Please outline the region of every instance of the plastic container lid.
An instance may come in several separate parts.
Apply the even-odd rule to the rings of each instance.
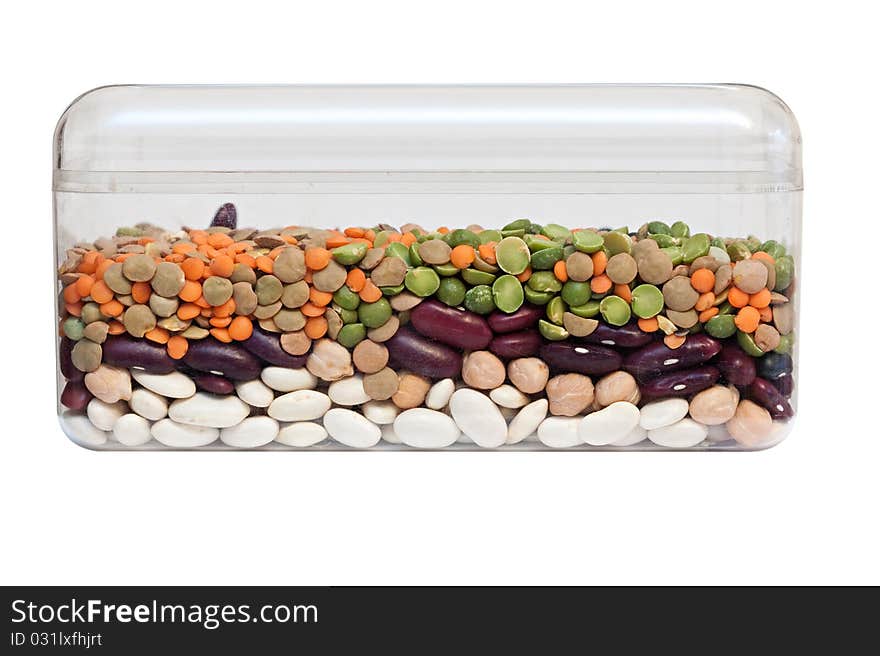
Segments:
[[[142,186],[234,187],[247,192],[247,174],[260,173],[263,184],[293,183],[330,174],[492,174],[571,175],[576,182],[627,182],[729,185],[740,191],[790,191],[802,188],[800,131],[792,113],[779,98],[760,88],[741,85],[508,85],[502,86],[117,86],[94,89],[75,100],[58,123],[55,146],[55,190],[136,191]]]

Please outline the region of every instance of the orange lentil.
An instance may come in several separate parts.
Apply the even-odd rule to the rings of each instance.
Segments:
[[[274,261],[270,257],[263,255],[256,258],[256,268],[265,273],[270,274],[274,271]]]
[[[608,259],[604,251],[601,250],[594,253],[590,256],[593,262],[593,276],[599,276],[604,274],[607,264]]]
[[[750,295],[749,300],[749,305],[758,309],[770,306],[771,296],[771,292],[765,288],[754,294]]]
[[[401,239],[401,243],[402,243],[408,247],[417,241],[417,237],[412,232],[404,233]]]
[[[102,315],[116,317],[122,315],[125,309],[121,302],[115,299],[113,299],[105,303],[99,304],[99,309]]]
[[[392,233],[387,233],[387,238],[388,242],[400,242],[402,238],[401,234],[394,232],[390,232]]]
[[[673,334],[663,337],[664,344],[671,349],[676,349],[683,345],[686,340],[686,336],[682,335]]]
[[[212,317],[213,316],[213,312],[212,308],[208,307],[210,308],[201,308],[200,311],[200,315],[204,318],[208,319]]]
[[[76,283],[74,283],[66,286],[63,291],[62,295],[65,302],[70,303],[74,303],[80,301],[82,297],[78,292]]]
[[[701,293],[711,292],[714,288],[715,282],[715,276],[713,272],[706,268],[695,270],[691,277],[691,286],[697,291]]]
[[[108,323],[108,333],[112,335],[118,335],[126,332],[124,325],[119,320],[115,320]]]
[[[319,307],[324,307],[330,304],[333,298],[333,293],[321,291],[313,287],[309,289],[309,298],[312,304]]]
[[[330,252],[325,248],[319,248],[315,246],[306,249],[306,266],[313,271],[319,271],[330,264]]]
[[[308,317],[313,317],[322,316],[325,311],[325,307],[320,307],[316,305],[309,301],[299,308],[300,312],[304,315]]]
[[[746,333],[752,333],[757,329],[760,322],[760,313],[756,308],[749,306],[745,306],[740,309],[734,320],[736,326],[742,331]]]
[[[173,359],[179,360],[185,356],[188,350],[188,343],[187,339],[179,335],[171,336],[166,345],[166,349],[169,356]]]
[[[346,284],[350,290],[356,293],[360,292],[363,288],[366,282],[366,277],[363,271],[357,267],[348,272],[346,279]]]
[[[172,247],[172,252],[175,253],[187,254],[195,250],[196,246],[192,243],[188,242],[177,242]]]
[[[135,301],[142,304],[147,303],[152,293],[152,289],[150,283],[141,281],[132,284],[131,293],[132,296]]]
[[[765,306],[767,307],[759,308],[759,312],[760,316],[762,322],[768,323],[772,322],[773,316],[770,306]]]
[[[256,268],[256,259],[252,256],[246,253],[240,253],[235,256],[234,261],[237,263],[241,263],[251,268]]]
[[[650,333],[655,332],[659,329],[659,323],[655,316],[650,318],[640,318],[637,323],[639,327],[642,331]]]
[[[371,243],[375,241],[376,235],[375,231],[372,229],[367,229],[365,232],[364,237],[371,242]]]
[[[751,255],[752,260],[753,259],[763,260],[772,265],[775,264],[775,260],[770,254],[763,251],[759,251]]]
[[[97,281],[91,286],[90,295],[94,301],[100,304],[106,303],[114,299],[114,292],[108,287],[104,281]]]
[[[559,260],[554,264],[553,268],[553,272],[556,278],[563,283],[567,281],[568,277],[566,264],[564,260]]]
[[[712,307],[716,299],[715,294],[711,291],[707,291],[699,296],[697,301],[694,307],[694,309],[700,312]]]
[[[270,251],[267,256],[274,261],[281,252],[282,250],[286,248],[286,246],[278,246]]]
[[[632,299],[632,294],[630,289],[627,284],[615,284],[613,289],[613,293],[618,296],[624,299],[627,303],[631,303]]]
[[[283,239],[290,245],[297,245],[298,241],[294,236],[290,235],[282,235],[282,239]]]
[[[72,303],[65,303],[65,309],[68,314],[78,317],[81,316],[83,304],[81,301],[79,301]]]
[[[349,237],[363,237],[365,234],[365,229],[358,227],[349,227],[344,230],[344,234]]]
[[[729,290],[727,299],[731,306],[737,308],[742,308],[748,305],[750,296],[733,285]]]
[[[234,341],[243,341],[251,337],[253,330],[253,326],[252,322],[248,317],[242,316],[237,316],[232,319],[228,327],[228,332]]]
[[[169,331],[161,327],[157,326],[144,334],[145,338],[154,342],[162,344],[166,344],[170,337]]]
[[[202,285],[197,280],[187,279],[184,284],[178,295],[180,299],[186,302],[195,302],[202,294]]]
[[[208,244],[215,248],[224,248],[234,243],[233,239],[227,234],[220,232],[216,232],[209,235],[207,239]]]
[[[120,254],[116,256],[114,258],[116,262],[121,263],[125,261],[127,259],[137,254],[134,253],[123,253],[125,254]]]
[[[102,280],[105,273],[115,262],[111,259],[105,259],[97,266],[94,276],[94,280]]]
[[[595,293],[600,294],[608,292],[613,287],[613,283],[609,277],[603,273],[603,274],[593,277],[590,282],[591,290]]]
[[[234,262],[232,258],[225,254],[221,254],[214,258],[210,265],[210,272],[215,276],[227,278],[232,274],[234,267]]]
[[[229,317],[234,313],[235,309],[235,302],[233,298],[231,298],[219,306],[213,307],[212,310],[214,316],[219,317]]]
[[[532,274],[532,270],[530,266],[527,266],[525,270],[521,273],[516,276],[517,280],[523,283],[527,282],[530,278]]]
[[[719,314],[719,308],[715,307],[711,307],[700,312],[698,318],[701,323],[705,323],[715,316]]]
[[[178,318],[185,321],[193,319],[199,315],[201,311],[201,308],[193,303],[183,303],[178,307],[177,314]]]
[[[226,343],[230,343],[233,341],[226,328],[211,328],[209,331],[212,336],[219,341]]]
[[[95,272],[99,263],[104,257],[96,251],[89,251],[83,255],[78,270],[78,272],[91,274]]]
[[[446,234],[450,232],[449,228],[445,226],[442,226],[437,229],[437,232],[441,234]]]
[[[144,237],[140,237],[137,241],[138,245],[145,246],[151,243],[155,242],[155,239],[151,237],[145,236]]]
[[[172,254],[167,255],[164,259],[164,261],[169,262],[180,264],[186,259],[185,255],[181,254]]]
[[[200,279],[204,272],[205,266],[204,262],[194,257],[189,258],[185,258],[180,266],[184,273],[185,279],[191,281],[196,281]]]
[[[478,251],[481,258],[486,262],[493,265],[497,263],[495,251],[496,242],[487,242],[489,243],[482,244],[478,247]]]
[[[467,244],[461,244],[452,249],[450,256],[451,263],[458,269],[466,269],[475,259],[475,251],[473,247]]]
[[[307,336],[312,339],[318,339],[322,337],[326,334],[328,327],[328,322],[322,315],[317,317],[311,317],[305,322],[304,331]]]
[[[325,245],[327,249],[335,248],[349,244],[351,241],[350,239],[342,235],[334,235],[328,237],[325,241]]]
[[[210,325],[214,327],[221,328],[225,328],[229,326],[232,321],[232,317],[228,316],[222,317],[214,316],[209,319]]]
[[[370,303],[378,301],[382,296],[382,292],[371,280],[367,279],[362,290],[358,293],[362,301]]]

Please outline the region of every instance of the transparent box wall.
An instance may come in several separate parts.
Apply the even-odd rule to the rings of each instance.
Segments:
[[[737,450],[770,447],[790,432],[796,400],[797,280],[802,193],[799,131],[789,109],[769,92],[746,86],[578,86],[493,87],[107,87],[83,95],[63,115],[56,134],[54,191],[59,289],[59,410],[64,430],[73,441],[97,449],[416,449]]]

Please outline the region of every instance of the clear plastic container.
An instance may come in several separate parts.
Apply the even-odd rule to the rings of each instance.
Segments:
[[[802,193],[801,138],[795,118],[782,101],[762,88],[737,85],[562,85],[556,86],[123,86],[95,89],[76,100],[58,122],[53,159],[59,324],[59,411],[64,432],[79,444],[98,449],[398,449],[749,450],[776,444],[790,431],[796,398],[798,293]]]

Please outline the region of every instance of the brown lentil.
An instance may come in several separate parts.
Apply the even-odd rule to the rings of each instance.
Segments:
[[[387,400],[392,398],[398,391],[400,382],[397,373],[391,369],[386,367],[377,372],[365,375],[363,379],[363,386],[366,393],[371,399],[378,400]]]
[[[365,374],[371,374],[379,371],[386,367],[389,359],[389,353],[387,348],[382,344],[373,341],[369,339],[364,339],[355,346],[352,356],[355,367],[361,372]]]

